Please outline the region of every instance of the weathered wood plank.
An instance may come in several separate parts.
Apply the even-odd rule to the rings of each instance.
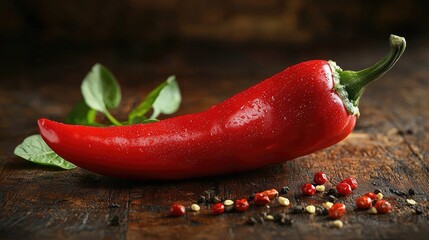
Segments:
[[[423,239],[428,233],[428,206],[429,164],[428,159],[429,71],[424,68],[429,62],[429,57],[425,51],[425,44],[407,53],[395,69],[382,80],[372,85],[367,91],[361,103],[361,117],[353,134],[342,142],[332,147],[289,162],[246,173],[173,182],[139,182],[114,179],[100,176],[82,170],[62,171],[36,166],[12,156],[13,149],[24,137],[36,132],[35,122],[38,117],[45,116],[61,120],[71,107],[80,97],[78,90],[81,77],[85,74],[85,66],[91,67],[85,56],[80,56],[75,63],[54,69],[47,67],[36,70],[36,74],[24,73],[6,77],[10,79],[0,90],[0,216],[0,239],[39,239],[54,238],[77,239],[153,239],[157,238],[188,239],[277,239],[285,237],[307,239],[332,238],[350,239],[361,238],[404,238]],[[177,56],[172,56],[172,63],[166,60],[158,62],[159,66],[151,70],[156,64],[141,69],[142,62],[121,63],[118,59],[111,62],[120,79],[124,79],[124,108],[130,108],[139,101],[139,97],[127,97],[143,95],[166,77],[164,67],[173,65],[182,70],[177,71],[184,94],[184,105],[178,114],[200,111],[255,83],[269,72],[277,71],[284,62],[282,54],[255,50],[249,54],[240,55],[244,64],[232,63],[237,69],[229,68],[217,58],[200,64],[179,51]],[[233,199],[247,197],[255,192],[267,189],[289,186],[291,190],[286,196],[291,200],[293,206],[300,204],[321,204],[325,199],[320,193],[313,197],[303,197],[299,190],[302,184],[312,180],[313,174],[321,169],[331,178],[327,187],[332,187],[345,177],[355,176],[360,184],[350,197],[339,199],[347,205],[348,212],[342,219],[346,225],[341,230],[328,227],[330,221],[324,216],[305,214],[292,214],[293,226],[284,226],[268,221],[251,226],[244,224],[250,216],[260,217],[263,211],[272,214],[287,210],[274,204],[269,208],[252,206],[248,212],[241,214],[232,212],[219,216],[210,216],[209,205],[203,204],[200,213],[189,212],[184,218],[171,218],[167,216],[169,205],[174,202],[189,205],[208,192],[224,199]],[[395,208],[389,215],[373,215],[354,209],[354,199],[360,195],[378,187]],[[415,199],[423,211],[418,216],[411,207],[406,205],[404,199],[409,197]],[[258,54],[271,57],[274,63],[270,64],[259,59]],[[51,81],[65,72],[71,72],[60,82]],[[379,51],[370,54],[362,63],[371,62]],[[403,195],[411,187],[418,193],[413,196]],[[257,65],[261,65],[261,70],[243,70]],[[46,84],[35,85],[33,79]],[[344,59],[347,63],[352,63],[354,59]],[[204,75],[209,75],[202,81],[197,81]],[[65,98],[63,93],[70,93],[70,98]]]

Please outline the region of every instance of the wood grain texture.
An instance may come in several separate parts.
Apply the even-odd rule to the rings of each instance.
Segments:
[[[79,88],[80,81],[95,59],[107,59],[107,64],[120,80],[124,93],[123,112],[114,112],[119,116],[138,102],[143,95],[173,71],[178,77],[184,96],[183,106],[178,115],[202,110],[227,98],[301,58],[312,58],[312,52],[300,57],[292,50],[286,52],[292,57],[286,60],[283,53],[275,49],[253,49],[229,50],[222,54],[196,47],[179,49],[172,54],[151,63],[133,59],[124,62],[121,57],[111,59],[102,54],[78,54],[72,57],[44,63],[40,68],[26,67],[22,70],[0,75],[3,80],[0,92],[0,239],[278,239],[282,238],[301,239],[339,238],[344,239],[368,238],[385,239],[422,239],[429,234],[428,222],[429,148],[428,124],[429,110],[429,64],[428,45],[423,42],[416,46],[411,46],[395,68],[382,79],[369,87],[361,103],[361,117],[354,132],[342,142],[329,148],[289,162],[242,174],[169,182],[137,182],[108,178],[79,169],[64,171],[37,166],[13,156],[13,149],[25,137],[37,131],[35,121],[41,116],[61,120],[80,97]],[[341,230],[330,227],[326,216],[303,214],[290,214],[294,222],[290,227],[267,221],[250,226],[244,223],[251,216],[259,218],[263,212],[274,214],[288,210],[273,203],[270,208],[251,206],[249,211],[241,214],[232,212],[217,216],[209,215],[209,204],[202,204],[200,213],[188,212],[185,217],[171,218],[167,216],[169,205],[175,201],[189,207],[202,195],[212,194],[222,199],[236,199],[250,196],[254,192],[287,186],[292,190],[286,195],[294,205],[319,204],[325,201],[321,193],[313,197],[302,196],[299,190],[302,184],[312,180],[313,174],[321,169],[331,178],[326,187],[335,186],[341,179],[351,176],[358,178],[359,186],[351,196],[339,199],[347,205],[347,213],[343,218],[344,226]],[[385,215],[373,215],[355,209],[354,200],[359,196],[378,187],[393,205],[393,211]],[[328,54],[317,52],[318,56],[337,56],[337,63],[342,61],[351,68],[371,63],[383,54],[384,47],[371,51],[364,51],[365,56],[359,60],[345,57],[356,55],[366,46],[345,52],[338,51]],[[415,199],[423,212],[419,215],[405,201],[406,197]],[[417,192],[413,197],[406,194],[411,187]]]

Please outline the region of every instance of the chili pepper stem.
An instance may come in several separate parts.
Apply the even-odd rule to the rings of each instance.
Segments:
[[[336,82],[336,89],[338,93],[342,98],[350,114],[355,114],[359,115],[358,105],[361,97],[367,85],[373,81],[378,79],[390,70],[402,55],[405,50],[406,46],[405,38],[391,34],[389,40],[390,46],[390,50],[387,55],[371,67],[358,71],[344,71],[335,64],[334,62],[330,61],[331,66],[335,72],[335,78],[338,78]]]

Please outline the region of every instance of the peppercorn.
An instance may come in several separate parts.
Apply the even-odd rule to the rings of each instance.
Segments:
[[[366,196],[362,196],[356,199],[356,206],[360,209],[369,209],[372,205],[372,199],[370,197]]]
[[[327,215],[328,213],[328,209],[325,209],[327,208],[321,206],[317,206],[316,209],[316,214],[319,215]]]
[[[322,204],[325,209],[328,209],[332,207],[333,205],[333,203],[328,201],[326,202],[325,202]]]
[[[374,194],[382,193],[383,192],[379,189],[376,189],[372,192],[374,192]]]
[[[408,190],[408,194],[411,195],[415,195],[415,190],[412,188],[411,188]]]
[[[316,207],[313,205],[309,205],[305,208],[308,213],[313,214],[316,212]]]
[[[171,204],[169,215],[175,217],[177,217],[185,215],[186,211],[185,207],[182,205],[175,203],[172,206]]]
[[[329,207],[328,213],[330,218],[333,219],[339,218],[345,214],[346,208],[344,204],[342,203],[335,203],[330,209]]]
[[[325,190],[325,186],[323,185],[318,185],[314,188],[316,188],[316,191],[320,192],[324,192]]]
[[[225,209],[225,206],[221,203],[220,202],[215,204],[211,207],[211,214],[214,215],[218,215],[224,213]]]
[[[349,184],[345,182],[343,182],[339,183],[336,187],[336,191],[337,190],[339,195],[343,196],[347,196],[351,194],[352,193],[352,189],[350,185]]]
[[[249,205],[248,201],[244,198],[242,199],[237,199],[235,202],[235,208],[237,212],[242,212],[246,211],[249,207]]]
[[[379,199],[378,198],[376,194],[372,192],[369,192],[364,195],[372,199],[373,200]]]
[[[317,172],[314,176],[314,183],[316,183],[318,185],[322,185],[326,183],[327,179],[327,177],[325,173],[321,172]]]
[[[343,222],[340,220],[336,220],[331,223],[333,227],[338,228],[342,228],[343,226]]]
[[[283,197],[279,197],[278,200],[279,204],[283,206],[289,206],[290,204],[290,200],[287,198]]]
[[[332,202],[336,202],[338,200],[335,196],[331,195],[327,195],[326,198],[327,201]]]
[[[290,190],[291,189],[287,186],[286,186],[282,187],[282,188],[280,192],[283,194],[287,194]]]
[[[201,204],[206,202],[206,197],[205,196],[201,196],[197,199],[197,203]]]
[[[357,180],[354,178],[350,177],[345,179],[340,183],[346,182],[345,183],[349,184],[352,190],[356,189],[358,186]]]
[[[192,204],[191,206],[191,210],[196,212],[200,211],[200,206],[197,204]]]
[[[302,213],[306,212],[305,211],[305,210],[304,206],[300,205],[297,205],[295,206],[290,209],[291,213],[297,214]]]
[[[315,194],[316,190],[316,188],[311,183],[308,183],[304,184],[301,188],[302,192],[304,195],[313,196]]]
[[[406,199],[406,202],[410,205],[416,205],[417,203],[415,200],[411,199]]]
[[[265,205],[271,202],[270,201],[270,200],[268,196],[262,193],[257,193],[256,195],[255,193],[254,201],[256,205]]]
[[[382,213],[380,214],[388,213],[391,209],[391,207],[390,203],[385,200],[378,200],[375,204],[375,208],[377,209],[377,213]]]
[[[338,193],[337,192],[335,189],[332,188],[327,191],[327,195],[331,195],[335,197],[338,197]]]
[[[269,189],[271,190],[266,190],[262,192],[261,193],[269,197],[270,200],[274,199],[279,194],[277,190],[275,189]]]

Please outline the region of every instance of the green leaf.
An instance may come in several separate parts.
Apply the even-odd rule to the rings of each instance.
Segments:
[[[97,63],[93,67],[91,71],[87,74],[83,81],[81,85],[81,91],[85,101],[88,106],[93,109],[99,111],[103,113],[107,113],[107,109],[114,108],[120,105],[121,97],[121,93],[119,85],[112,73],[106,68],[102,65]]]
[[[167,114],[171,114],[177,111],[178,107],[180,106],[181,98],[180,90],[174,76],[170,76],[167,80],[159,85],[147,95],[145,99],[134,109],[130,113],[128,117],[128,123],[137,123],[142,122],[141,119],[152,107],[154,112],[150,118],[152,120],[157,118],[160,113]],[[135,118],[140,118],[139,120],[135,120]]]
[[[178,110],[181,102],[181,96],[180,89],[176,80],[175,76],[170,76],[166,81],[167,85],[161,91],[153,104],[153,112],[151,117],[149,118],[156,118],[161,114],[172,114]]]
[[[99,125],[99,124],[95,122],[96,115],[96,111],[93,109],[91,109],[83,100],[76,104],[72,110],[68,115],[65,122],[69,124],[86,125]]]
[[[139,118],[141,121],[141,117],[144,117],[146,120],[147,118],[143,116],[151,109],[153,104],[158,97],[163,88],[167,85],[167,82],[164,82],[159,85],[147,95],[145,99],[135,108],[129,113],[128,118],[128,122],[130,123],[134,123],[136,122],[135,118]]]
[[[59,156],[52,150],[49,147],[43,140],[41,136],[37,134],[38,135],[33,135],[28,137],[19,145],[14,149],[14,154],[20,157],[33,162],[37,164],[59,167],[65,169],[72,169],[77,167],[73,163],[68,162]]]

